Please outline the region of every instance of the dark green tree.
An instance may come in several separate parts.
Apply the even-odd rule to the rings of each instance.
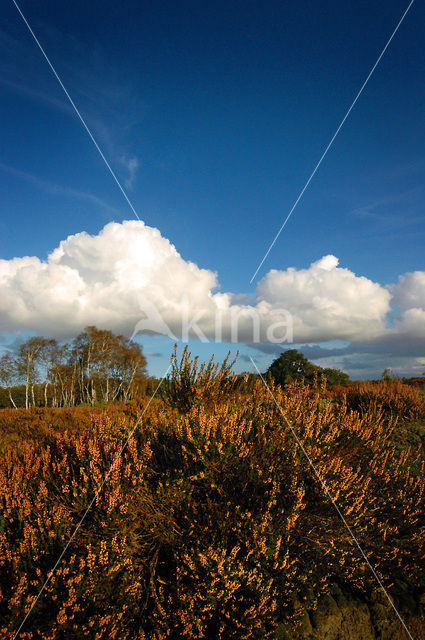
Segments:
[[[332,385],[336,385],[345,386],[349,384],[350,380],[349,375],[338,369],[325,368],[321,371],[326,378],[328,384]]]
[[[295,349],[290,349],[281,354],[278,358],[274,360],[267,371],[276,383],[282,386],[294,381],[303,379],[307,382],[312,382],[315,375],[320,372],[320,368],[310,363],[304,355]]]
[[[335,385],[347,385],[350,381],[349,376],[340,370],[329,368],[324,369],[311,363],[304,355],[295,349],[284,351],[270,366],[268,372],[276,383],[282,386],[294,381],[303,380],[308,384],[312,384],[316,377],[320,379],[324,375],[328,384]]]

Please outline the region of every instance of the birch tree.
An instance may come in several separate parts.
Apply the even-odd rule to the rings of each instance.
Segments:
[[[16,361],[10,353],[5,353],[0,359],[0,381],[1,385],[5,387],[8,393],[9,398],[11,403],[14,408],[17,408],[13,398],[12,393],[11,387],[16,383],[17,373]]]

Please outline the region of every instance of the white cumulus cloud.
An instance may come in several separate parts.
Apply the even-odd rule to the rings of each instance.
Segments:
[[[389,286],[388,288],[392,295],[393,302],[400,313],[400,319],[396,320],[394,326],[394,333],[415,338],[425,338],[425,271],[416,271],[408,273],[399,277],[398,283]]]
[[[89,324],[130,335],[135,331],[167,333],[180,337],[185,326],[193,336],[245,342],[266,341],[277,336],[276,326],[279,322],[281,334],[288,337],[288,311],[293,325],[293,340],[298,343],[339,339],[358,342],[375,340],[399,331],[423,332],[423,319],[425,295],[425,273],[417,272],[401,277],[398,284],[385,287],[338,265],[338,258],[329,254],[304,269],[271,270],[258,284],[256,301],[250,305],[241,293],[221,293],[216,273],[183,259],[174,246],[155,229],[138,220],[107,224],[98,235],[90,235],[84,232],[69,236],[43,261],[36,257],[26,257],[0,261],[0,331],[31,330],[41,334],[63,337],[74,335]],[[392,302],[400,307],[402,328],[387,328],[387,317]]]
[[[295,342],[320,341],[339,339],[360,341],[373,338],[385,331],[386,325],[386,316],[390,308],[391,294],[387,289],[365,277],[357,276],[348,269],[338,267],[338,259],[332,255],[327,255],[312,264],[306,269],[289,268],[285,270],[271,270],[258,285],[259,298],[273,305],[284,305],[292,312],[294,319]]]

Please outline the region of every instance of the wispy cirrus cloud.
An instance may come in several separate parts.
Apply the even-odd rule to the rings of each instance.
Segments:
[[[37,102],[61,111],[69,115],[73,115],[73,110],[71,105],[58,97],[40,89],[35,88],[24,82],[14,81],[0,74],[0,85],[5,88],[17,94],[34,102]]]
[[[51,181],[43,179],[37,176],[8,165],[0,163],[0,170],[5,172],[30,184],[41,191],[50,195],[62,196],[75,199],[86,202],[101,208],[111,214],[118,214],[118,210],[99,197],[89,192],[60,185]]]
[[[128,189],[134,188],[140,161],[133,147],[133,130],[143,119],[147,106],[135,88],[138,83],[128,76],[128,70],[118,69],[99,44],[88,46],[75,38],[47,25],[38,25],[37,29],[45,47],[60,72],[62,79],[110,162],[116,167],[117,173],[123,168],[122,180]],[[75,120],[76,115],[46,63],[38,53],[33,42],[24,37],[18,38],[0,28],[0,54],[2,61],[0,76],[0,85],[24,99],[52,108]]]
[[[423,185],[418,186],[402,192],[378,197],[351,210],[348,214],[360,218],[367,218],[380,223],[384,222],[393,226],[399,224],[403,225],[416,223],[424,220],[424,215],[411,214],[411,209],[416,213],[418,200],[423,196]]]
[[[121,163],[124,165],[128,172],[128,176],[124,183],[127,189],[133,189],[135,182],[137,173],[139,166],[139,162],[137,157],[133,156],[129,157],[125,156],[121,156]]]

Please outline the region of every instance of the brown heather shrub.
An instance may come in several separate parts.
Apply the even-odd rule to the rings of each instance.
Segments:
[[[277,626],[284,620],[296,625],[300,610],[295,602],[311,607],[335,582],[358,594],[368,594],[375,582],[307,463],[279,411],[259,380],[247,394],[241,385],[237,394],[220,395],[220,402],[195,403],[180,414],[163,401],[151,405],[33,611],[19,637],[29,640],[81,638],[144,639],[275,639]],[[376,406],[359,414],[349,409],[344,399],[338,402],[297,383],[284,390],[272,390],[382,580],[401,607],[406,593],[414,594],[425,588],[424,458],[419,448],[399,451],[392,441],[397,422]],[[81,428],[65,428],[36,427],[50,437],[34,438],[25,432],[17,449],[7,448],[0,464],[0,595],[1,639],[11,639],[101,482],[134,419],[122,409],[108,409],[89,420],[81,412]]]
[[[230,395],[237,383],[237,377],[231,371],[237,357],[229,363],[230,351],[221,365],[215,362],[213,357],[209,362],[198,365],[198,356],[193,359],[186,345],[179,362],[177,355],[177,345],[175,345],[174,352],[171,358],[171,373],[163,382],[160,394],[169,406],[174,407],[183,413],[189,411],[193,405],[202,405],[213,409],[215,405],[224,399],[228,400]]]
[[[346,389],[347,395],[347,402],[350,407],[362,413],[369,411],[382,411],[386,415],[400,418],[406,420],[411,420],[419,418],[425,419],[425,396],[419,388],[404,383],[396,379],[387,381],[359,383],[350,386]]]
[[[130,420],[135,420],[140,413],[140,409],[146,402],[147,398],[140,398],[136,401],[110,404],[106,407],[92,407],[84,406],[60,408],[45,408],[33,407],[29,409],[22,408],[14,409],[10,408],[0,409],[0,452],[10,447],[15,451],[25,442],[31,441],[46,442],[56,437],[57,433],[65,433],[79,435],[83,433],[89,433],[95,429],[97,423],[106,421],[116,432],[128,425]]]

